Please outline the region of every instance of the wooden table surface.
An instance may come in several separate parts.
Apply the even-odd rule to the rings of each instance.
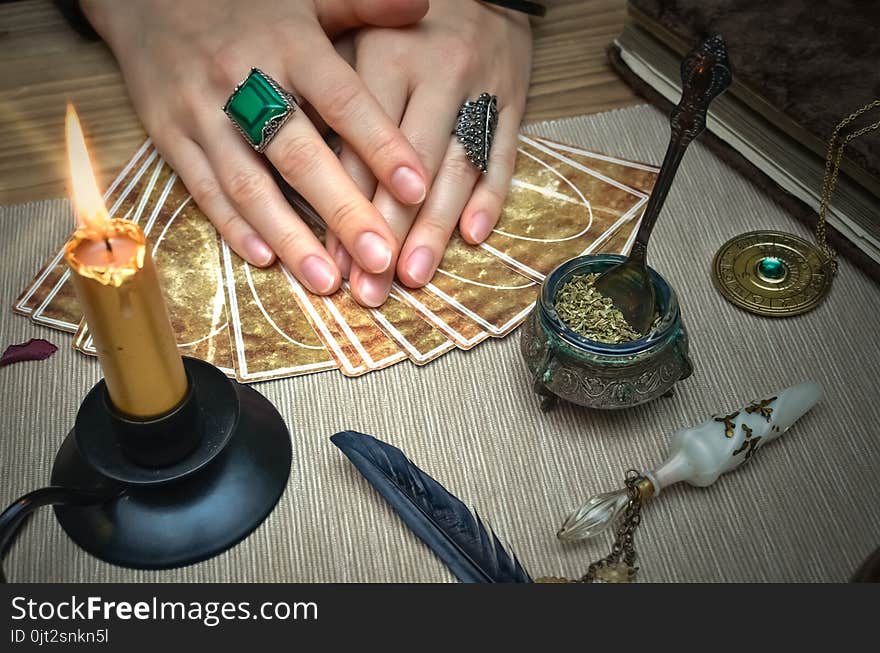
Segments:
[[[103,186],[107,185],[146,137],[128,99],[120,72],[109,50],[101,43],[87,42],[68,26],[49,0],[22,0],[0,4],[0,205],[65,195],[66,170],[63,143],[63,120],[66,100],[74,101],[86,131]],[[534,121],[598,112],[639,102],[635,94],[616,76],[607,63],[605,49],[622,28],[625,0],[549,0],[547,17],[533,21],[535,42],[532,80],[525,120]]]

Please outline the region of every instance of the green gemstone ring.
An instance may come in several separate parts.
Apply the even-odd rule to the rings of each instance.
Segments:
[[[252,68],[248,76],[236,87],[223,108],[224,112],[256,151],[262,153],[279,129],[295,112],[297,103],[293,95],[284,90],[269,76],[257,68]]]

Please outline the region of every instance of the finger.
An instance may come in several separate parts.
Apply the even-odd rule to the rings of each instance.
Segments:
[[[430,179],[434,177],[450,144],[450,133],[454,124],[458,109],[454,101],[450,102],[450,97],[456,97],[451,91],[433,86],[423,86],[416,89],[409,100],[401,125],[401,130],[415,148],[424,164]],[[393,280],[394,269],[380,275],[371,275],[353,266],[349,276],[353,295],[360,303],[370,306],[380,306],[387,298]],[[418,212],[418,207],[401,204],[383,187],[379,186],[374,197],[374,204],[385,217],[398,242],[403,244]]]
[[[331,258],[311,230],[290,207],[265,165],[226,121],[214,121],[208,116],[203,116],[200,140],[211,166],[215,170],[227,197],[231,200],[241,216],[259,233],[298,279],[312,291],[319,294],[329,294],[338,288],[340,281],[339,273]]]
[[[304,100],[300,108],[309,119],[315,127],[317,131],[325,137],[330,134],[332,130],[326,124],[318,113],[316,109]]]
[[[410,91],[408,82],[409,72],[398,64],[386,58],[368,57],[356,62],[355,69],[361,80],[390,120],[395,126],[400,125],[407,106]]]
[[[352,260],[344,246],[332,232],[327,231],[325,237],[325,248],[333,259],[343,279],[347,279],[351,276]]]
[[[289,63],[290,77],[296,81],[298,91],[314,106],[323,118],[359,155],[382,184],[390,188],[400,201],[410,204],[421,204],[428,190],[422,164],[417,154],[398,128],[397,124],[391,120],[357,74],[335,51],[327,41],[305,57],[308,67],[304,68],[303,57],[294,57]]]
[[[421,19],[428,12],[428,0],[317,0],[315,3],[318,19],[325,31],[333,35],[352,28],[367,25],[390,27],[398,27],[414,23]]]
[[[388,75],[385,69],[375,71],[373,66],[361,66],[358,71],[364,82],[377,99],[385,112],[393,122],[399,123],[407,102],[407,90],[405,81],[399,75]],[[367,198],[373,198],[377,187],[377,182],[370,169],[348,144],[343,143],[340,160],[344,168]],[[349,278],[351,271],[351,258],[333,233],[328,233],[326,242],[328,251],[334,258],[343,278]],[[393,218],[374,202],[380,212],[390,225]],[[393,266],[383,275],[390,279],[393,275]],[[398,242],[402,242],[402,238],[398,237]],[[380,303],[386,298],[382,297]]]
[[[349,175],[366,198],[372,198],[376,188],[376,181],[368,167],[363,162],[347,145],[343,143],[340,162],[345,172]],[[351,257],[337,237],[331,230],[326,232],[325,245],[338,267],[343,278],[349,278],[352,264]],[[388,269],[393,269],[390,265]]]
[[[360,191],[365,197],[370,198],[374,196],[377,185],[377,182],[370,169],[356,153],[345,143],[343,143],[339,159],[342,166],[345,171],[352,179]]]
[[[382,272],[389,268],[398,248],[394,237],[380,214],[364,196],[333,153],[325,144],[306,117],[298,111],[280,130],[265,149],[266,156],[285,180],[304,197],[324,220],[329,230],[335,233],[358,264],[372,272]]]
[[[479,244],[487,238],[497,223],[505,200],[510,188],[510,182],[513,175],[518,143],[517,135],[522,115],[522,111],[510,106],[499,112],[499,121],[490,153],[488,170],[477,183],[470,199],[465,207],[460,220],[460,231],[464,239],[471,244]]]
[[[226,196],[202,149],[194,142],[181,135],[170,148],[162,147],[163,144],[157,143],[164,158],[180,177],[195,202],[215,226],[220,234],[233,250],[250,263],[262,268],[269,265],[274,261],[274,252],[249,223],[244,220]]]
[[[333,41],[334,47],[342,58],[352,67],[356,67],[356,49],[354,36],[354,32],[348,32]]]
[[[343,143],[342,151],[340,155],[340,162],[344,170],[352,179],[363,195],[367,198],[373,197],[376,185],[376,181],[369,169],[354,152]],[[334,232],[327,230],[325,236],[325,247],[333,258],[343,279],[349,279],[352,260],[346,249]]]
[[[407,87],[405,79],[399,74],[390,74],[384,63],[380,66],[362,62],[357,71],[366,86],[376,99],[384,112],[395,125],[399,124],[407,103]],[[377,181],[369,167],[348,143],[344,142],[340,158],[344,168],[355,181],[365,196],[369,198],[373,198],[377,185]]]
[[[420,211],[403,247],[397,267],[398,276],[405,285],[412,287],[422,287],[431,280],[442,257],[449,239],[481,173],[468,159],[463,148],[457,141],[452,141],[439,171],[433,182],[431,193]]]
[[[352,294],[359,303],[366,306],[379,307],[387,298],[391,288],[395,270],[393,266],[383,273],[375,274],[364,271],[358,264],[353,264],[349,267],[348,274]],[[409,214],[415,212],[418,208],[400,204],[385,190],[379,186],[373,203],[389,224],[389,226],[398,227],[403,224],[409,225],[412,219]],[[395,231],[397,242],[402,244],[406,233],[399,237]]]

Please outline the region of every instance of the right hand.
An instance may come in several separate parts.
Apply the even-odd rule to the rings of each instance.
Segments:
[[[374,175],[404,203],[417,206],[426,196],[426,174],[417,154],[350,66],[334,51],[331,36],[361,25],[396,27],[416,22],[427,12],[427,0],[251,0],[246,3],[235,0],[81,0],[83,12],[112,49],[120,65],[135,108],[161,154],[178,173],[197,203],[237,253],[256,266],[270,265],[276,254],[308,289],[321,295],[335,292],[342,275],[331,256],[285,200],[261,157],[254,152],[221,109],[234,88],[255,66],[266,72],[287,90],[299,96],[363,158]],[[303,111],[297,110],[264,151],[269,162],[316,210],[358,264],[372,273],[386,272],[397,258],[398,242],[380,213],[364,196]]]

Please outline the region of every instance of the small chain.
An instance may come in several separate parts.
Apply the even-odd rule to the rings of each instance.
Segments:
[[[880,99],[876,99],[848,116],[836,126],[831,135],[828,144],[819,213],[816,228],[816,236],[818,245],[828,260],[833,272],[837,269],[836,253],[827,242],[827,211],[838,180],[839,169],[843,153],[847,145],[855,138],[869,132],[880,128],[880,121],[874,123],[849,134],[838,144],[838,137],[841,130],[864,113],[880,106]]]
[[[611,552],[609,555],[591,564],[587,572],[578,582],[591,583],[596,579],[597,572],[602,568],[618,564],[622,561],[630,571],[629,575],[633,574],[638,570],[634,566],[637,555],[634,544],[634,534],[641,521],[641,513],[642,499],[638,484],[644,478],[635,470],[629,470],[626,475],[625,482],[629,500],[622,520],[618,528]]]

